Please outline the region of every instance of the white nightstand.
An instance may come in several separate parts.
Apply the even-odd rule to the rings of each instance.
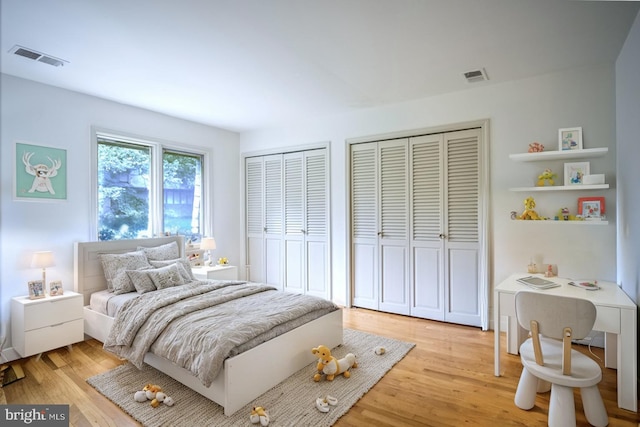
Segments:
[[[22,357],[26,357],[79,342],[84,339],[83,315],[83,295],[70,291],[64,290],[64,295],[31,300],[28,296],[11,298],[11,325],[13,347]]]
[[[216,266],[195,267],[191,268],[196,279],[201,280],[213,279],[214,280],[238,280],[238,270],[236,266],[226,265],[214,265]]]

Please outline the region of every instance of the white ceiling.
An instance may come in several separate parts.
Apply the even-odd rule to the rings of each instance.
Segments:
[[[406,101],[472,88],[461,73],[484,66],[491,80],[477,84],[493,84],[576,67],[614,61],[639,10],[639,2],[545,0],[115,0],[1,0],[0,72],[240,132],[273,125],[303,117],[336,114],[359,109]],[[70,62],[58,68],[8,53],[17,44]]]

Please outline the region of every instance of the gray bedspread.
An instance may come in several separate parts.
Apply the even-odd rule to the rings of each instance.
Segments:
[[[105,349],[128,360],[138,368],[142,367],[145,354],[149,351],[186,369],[198,377],[204,386],[209,387],[222,368],[225,359],[235,355],[339,308],[331,302],[320,298],[279,291],[266,284],[226,281],[196,281],[184,285],[146,293],[125,303],[118,312],[109,335],[104,344]]]

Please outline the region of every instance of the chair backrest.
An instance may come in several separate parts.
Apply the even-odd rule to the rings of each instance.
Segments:
[[[530,331],[534,352],[536,364],[544,366],[544,354],[539,335],[558,340],[562,340],[562,375],[571,375],[571,340],[583,338],[589,334],[595,322],[596,316],[596,309],[594,304],[590,301],[583,299],[553,295],[535,292],[520,291],[515,295],[516,315],[520,326]]]
[[[573,339],[581,339],[587,336],[592,330],[596,317],[596,308],[591,301],[583,299],[553,295],[530,291],[520,291],[515,295],[516,315],[520,326],[531,331],[531,321],[535,320],[538,324],[538,332],[544,336],[556,339],[563,339],[565,327],[571,328]]]

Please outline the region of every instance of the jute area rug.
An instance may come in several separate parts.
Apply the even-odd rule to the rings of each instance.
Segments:
[[[224,415],[222,407],[193,391],[162,373],[147,365],[142,371],[129,364],[125,364],[107,372],[87,379],[88,383],[138,421],[147,427],[168,426],[213,426],[217,427],[232,426],[253,426],[248,419],[253,406],[262,406],[268,411],[270,418],[269,426],[331,426],[343,415],[397,363],[416,345],[349,329],[344,329],[344,345],[332,350],[332,354],[339,358],[348,353],[355,353],[358,367],[353,370],[350,378],[338,377],[331,382],[324,380],[313,382],[316,361],[312,363],[248,404],[230,417]],[[140,403],[133,400],[134,393],[149,383],[158,384],[175,402],[173,407],[162,405],[153,409],[149,403]],[[337,397],[337,405],[329,407],[329,412],[323,413],[316,408],[315,399],[326,395]],[[384,347],[386,351],[383,355],[377,355],[374,350],[378,346]]]

